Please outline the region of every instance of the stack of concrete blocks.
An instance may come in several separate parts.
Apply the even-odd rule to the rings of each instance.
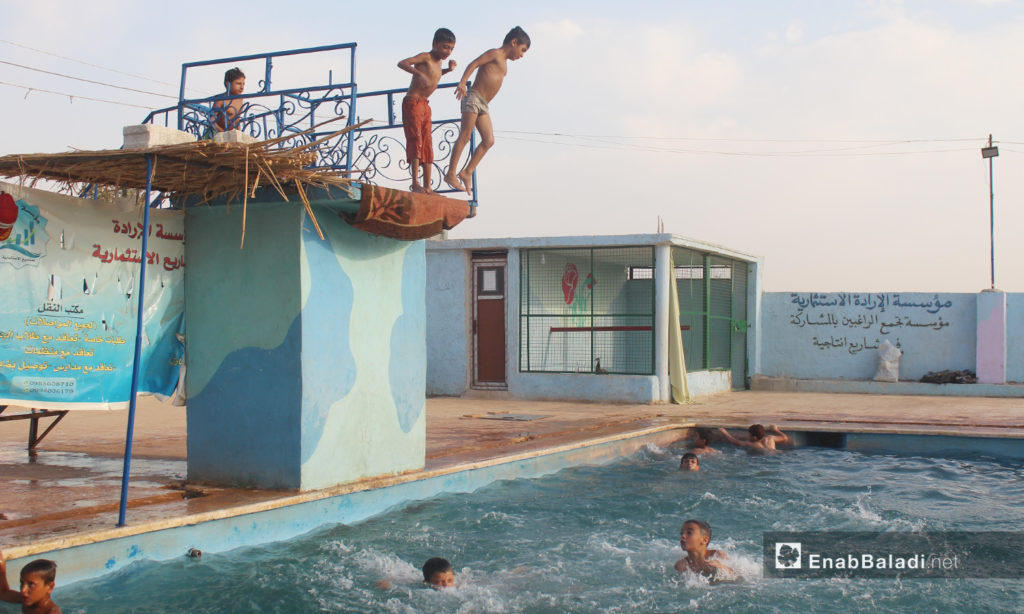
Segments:
[[[174,145],[196,141],[195,135],[172,128],[148,124],[139,125],[131,125],[123,127],[123,134],[124,140],[123,149],[146,149],[152,147],[164,145]]]
[[[214,135],[214,142],[219,143],[254,143],[259,140],[239,130],[228,130],[230,131],[219,132]]]

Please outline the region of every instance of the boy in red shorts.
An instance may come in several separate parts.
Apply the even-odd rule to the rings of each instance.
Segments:
[[[412,80],[402,104],[402,119],[406,140],[406,151],[412,179],[411,192],[432,193],[431,182],[431,170],[433,163],[432,127],[431,114],[428,98],[436,89],[441,77],[454,69],[456,65],[455,60],[449,60],[447,69],[442,69],[442,61],[448,58],[454,49],[455,37],[451,31],[445,28],[440,28],[435,32],[431,50],[400,61],[398,67],[412,74]],[[419,182],[419,166],[423,168],[423,184]]]

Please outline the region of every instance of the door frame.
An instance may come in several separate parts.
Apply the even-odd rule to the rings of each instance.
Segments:
[[[470,388],[480,390],[508,390],[508,370],[507,366],[508,350],[508,263],[507,251],[493,252],[473,252],[471,258],[471,300],[472,304],[471,337],[471,359]],[[505,363],[503,371],[503,382],[481,382],[478,377],[479,371],[479,363],[478,306],[480,300],[499,300],[503,300],[502,320]],[[502,268],[500,295],[480,296],[478,285],[480,277],[478,269],[494,268]]]

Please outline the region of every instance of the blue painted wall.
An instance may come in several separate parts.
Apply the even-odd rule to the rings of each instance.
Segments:
[[[471,286],[468,255],[460,250],[446,251],[430,251],[426,266],[426,312],[431,314],[426,327],[426,341],[429,352],[427,363],[427,395],[458,396],[467,391],[469,374],[469,360],[472,350],[469,344],[469,333],[468,329]]]
[[[426,375],[425,312],[425,255],[423,241],[404,242],[368,234],[351,227],[336,215],[318,213],[318,220],[332,247],[329,251],[307,224],[304,240],[303,290],[309,294],[303,309],[303,489],[320,488],[369,476],[385,475],[422,468],[425,460],[425,399]],[[351,354],[345,358],[345,340],[331,332],[331,324],[344,325]],[[326,286],[315,312],[312,308],[318,285]],[[349,281],[349,287],[339,281],[337,272],[324,276],[325,271],[340,271]],[[338,370],[347,359],[352,361],[351,371]]]
[[[191,263],[186,272],[186,332],[187,438],[190,480],[278,488],[296,488],[300,481],[300,437],[301,367],[300,287],[297,274],[300,255],[300,209],[289,202],[252,207],[247,215],[246,249],[240,251],[241,217],[237,207],[231,216],[224,207],[197,207],[186,211],[186,260]]]
[[[187,239],[186,253],[191,262],[186,279],[187,358],[189,479],[201,482],[304,490],[320,488],[371,476],[398,473],[423,467],[425,452],[425,390],[426,368],[424,280],[425,258],[423,242],[406,242],[370,235],[349,226],[338,215],[341,204],[313,208],[325,237],[320,239],[301,206],[295,203],[249,202],[245,249],[238,248],[242,220],[237,206],[231,215],[221,206],[188,208],[185,223],[195,234]]]

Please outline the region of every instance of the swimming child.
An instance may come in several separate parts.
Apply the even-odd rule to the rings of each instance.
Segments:
[[[239,68],[235,67],[225,72],[224,78],[225,94],[220,95],[213,103],[212,108],[213,129],[216,133],[239,128],[240,123],[240,115],[243,105],[243,100],[234,96],[239,96],[244,92],[245,82],[245,75]]]
[[[690,451],[696,455],[707,454],[719,454],[719,451],[709,447],[711,441],[712,435],[710,430],[705,428],[696,428]]]
[[[453,147],[449,168],[444,178],[446,183],[456,190],[472,193],[472,175],[484,155],[494,145],[493,128],[488,106],[498,92],[507,73],[507,61],[514,61],[522,58],[531,45],[530,38],[521,27],[516,26],[505,37],[501,47],[489,50],[469,64],[457,86],[455,96],[462,101],[461,110],[462,116],[460,132]],[[480,132],[481,140],[463,170],[458,171],[460,157],[473,132],[474,128]],[[479,68],[476,80],[469,85],[468,78]]]
[[[402,104],[402,119],[406,140],[406,154],[412,178],[410,190],[414,192],[433,193],[431,186],[431,169],[434,161],[432,139],[432,128],[431,111],[428,98],[435,91],[442,76],[454,70],[457,62],[449,60],[447,68],[442,68],[441,62],[450,56],[455,45],[455,35],[447,28],[439,28],[434,34],[431,50],[405,59],[398,63],[399,68],[413,75],[410,85]],[[419,166],[423,168],[423,185],[419,181]]]
[[[698,458],[695,453],[687,452],[682,457],[680,463],[680,469],[687,471],[700,471],[700,466]]]
[[[438,557],[432,557],[425,562],[422,568],[424,578],[424,582],[434,588],[442,589],[454,586],[454,573],[450,564],[446,559]]]
[[[785,444],[791,441],[789,437],[785,434],[774,424],[769,426],[767,430],[776,433],[772,435],[767,434],[764,426],[760,424],[753,424],[748,429],[748,434],[749,438],[747,441],[739,440],[728,433],[724,428],[720,428],[719,432],[732,444],[754,449],[769,450],[776,450],[777,444]]]
[[[710,525],[706,522],[694,519],[689,519],[682,524],[680,535],[680,546],[686,552],[686,556],[675,563],[674,569],[681,572],[690,571],[704,576],[714,581],[720,572],[733,575],[733,571],[721,561],[729,558],[722,550],[707,549],[712,533]]]
[[[26,564],[20,571],[20,592],[11,590],[7,580],[5,561],[2,551],[0,553],[0,601],[22,604],[21,612],[31,614],[61,614],[61,609],[52,601],[51,594],[55,587],[56,563],[45,559],[39,559]]]

